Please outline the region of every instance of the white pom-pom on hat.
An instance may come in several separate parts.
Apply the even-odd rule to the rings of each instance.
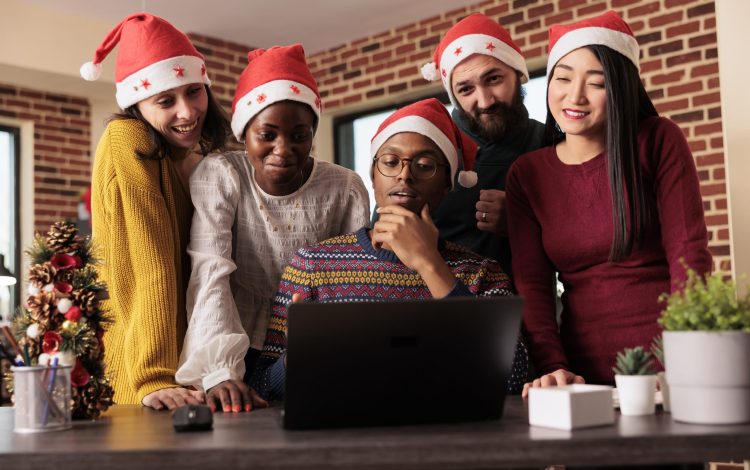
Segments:
[[[421,73],[424,79],[428,81],[436,81],[440,79],[440,76],[437,68],[435,62],[430,62],[423,65],[421,69]]]
[[[102,73],[102,66],[100,63],[86,62],[81,66],[80,70],[80,74],[85,80],[90,81],[95,81],[99,79]]]
[[[473,187],[477,184],[478,180],[478,176],[476,172],[472,171],[463,171],[463,170],[459,172],[458,178],[458,182],[462,187],[469,188]]]

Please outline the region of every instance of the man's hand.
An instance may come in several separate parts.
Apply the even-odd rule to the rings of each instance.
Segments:
[[[214,413],[216,410],[216,404],[219,402],[224,412],[233,412],[237,413],[243,410],[248,412],[255,408],[264,408],[268,406],[268,402],[263,399],[251,388],[246,384],[240,380],[231,379],[220,383],[210,389],[207,394],[207,398],[208,404]]]
[[[475,206],[476,210],[475,216],[477,220],[477,227],[479,230],[491,232],[501,236],[507,237],[506,197],[504,191],[490,189],[488,190],[480,190],[480,197]]]
[[[142,401],[142,405],[158,410],[166,409],[173,410],[181,406],[189,404],[201,404],[205,402],[205,397],[203,392],[188,389],[180,387],[172,387],[158,390],[145,396]]]
[[[546,374],[530,383],[525,383],[522,393],[522,397],[524,398],[528,397],[529,389],[535,387],[540,387],[561,386],[571,384],[581,384],[585,383],[584,378],[564,369],[559,369],[551,373]]]
[[[438,230],[431,218],[428,206],[423,206],[421,214],[417,214],[399,205],[390,205],[377,209],[379,217],[372,230],[372,241],[374,246],[378,248],[385,244],[392,250],[405,265],[411,269],[419,272],[424,266],[441,258],[438,249]]]

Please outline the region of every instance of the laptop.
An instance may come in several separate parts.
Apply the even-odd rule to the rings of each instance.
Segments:
[[[519,297],[464,298],[434,300],[334,303],[296,303],[291,305],[288,314],[287,370],[283,422],[286,429],[302,429],[456,422],[500,419],[502,415],[507,380],[510,374],[520,327],[523,299]]]

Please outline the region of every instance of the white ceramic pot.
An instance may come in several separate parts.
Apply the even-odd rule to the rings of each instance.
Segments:
[[[655,410],[655,402],[654,398],[656,387],[656,375],[622,375],[616,374],[615,379],[618,391],[618,395],[621,414],[627,416],[638,416],[654,414]]]
[[[716,332],[686,331],[675,332],[665,331],[663,335],[664,345],[665,367],[670,390],[670,397],[673,420],[703,424],[734,424],[750,422],[750,333],[737,331]]]

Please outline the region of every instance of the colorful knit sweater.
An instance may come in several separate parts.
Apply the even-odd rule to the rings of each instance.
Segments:
[[[115,120],[108,125],[98,144],[93,172],[92,205],[93,236],[103,262],[99,270],[100,278],[108,284],[109,298],[105,305],[113,322],[108,325],[104,338],[106,367],[115,391],[114,399],[117,404],[140,404],[143,397],[159,389],[176,386],[174,375],[186,327],[185,294],[190,264],[186,254],[192,210],[189,195],[182,185],[170,159],[142,160],[137,158],[136,152],[150,149],[150,140],[142,124],[135,120]]]
[[[375,250],[369,237],[367,227],[363,227],[355,233],[332,238],[299,250],[284,271],[274,303],[264,348],[251,382],[254,388],[266,399],[283,399],[285,371],[283,356],[286,350],[287,308],[294,293],[301,294],[301,301],[333,302],[378,301],[405,299],[431,299],[432,295],[419,274],[404,265],[391,250]],[[440,241],[439,251],[457,281],[449,296],[495,296],[512,295],[511,284],[508,277],[497,262],[480,256],[457,244]],[[528,357],[525,345],[519,340],[516,350],[512,373],[508,383],[509,393],[518,393],[528,378]]]

